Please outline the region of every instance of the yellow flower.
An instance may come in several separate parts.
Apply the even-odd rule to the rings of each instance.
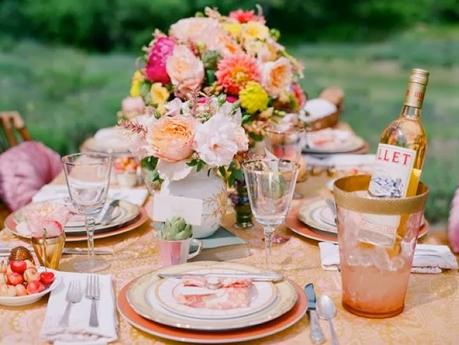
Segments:
[[[237,38],[240,36],[242,29],[242,27],[240,23],[227,22],[229,23],[224,23],[223,26],[224,30],[228,32],[229,34],[235,38]]]
[[[153,83],[150,90],[151,102],[155,105],[160,106],[164,104],[168,99],[170,95],[169,91],[160,83]]]
[[[244,88],[240,91],[239,96],[241,106],[246,109],[248,113],[254,113],[258,111],[262,111],[266,109],[268,105],[269,98],[267,93],[259,83],[254,81],[249,81]]]
[[[253,21],[250,22],[242,24],[242,34],[244,38],[249,39],[258,39],[263,40],[268,38],[269,36],[269,29],[263,24],[259,22]]]
[[[140,96],[140,89],[142,84],[144,80],[143,73],[142,75],[141,71],[137,70],[134,74],[132,78],[130,91],[130,95],[131,97],[135,97]]]

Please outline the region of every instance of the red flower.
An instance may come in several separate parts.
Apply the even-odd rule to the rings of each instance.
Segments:
[[[264,21],[262,17],[257,16],[253,10],[247,11],[243,11],[245,10],[238,9],[238,10],[230,12],[229,17],[236,20],[240,23],[246,23],[252,21]]]
[[[170,78],[166,70],[166,65],[167,59],[173,52],[175,44],[173,40],[167,36],[163,36],[156,39],[149,53],[148,60],[145,69],[145,73],[148,80],[152,82],[159,82],[163,84],[167,84],[170,82]]]

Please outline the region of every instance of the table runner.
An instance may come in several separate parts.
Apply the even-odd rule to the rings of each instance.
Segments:
[[[395,344],[456,344],[459,336],[459,274],[455,272],[448,272],[436,275],[411,275],[406,301],[405,311],[400,315],[390,319],[374,320],[357,317],[345,311],[341,305],[341,287],[339,272],[324,271],[320,266],[319,249],[316,242],[299,236],[282,226],[276,231],[283,235],[290,236],[290,240],[280,245],[274,245],[272,254],[275,268],[302,286],[309,282],[313,282],[318,294],[325,293],[332,297],[338,308],[338,314],[335,320],[335,327],[341,344]],[[108,271],[113,275],[116,293],[132,279],[159,267],[158,256],[159,251],[151,221],[136,230],[122,235],[96,241],[96,247],[111,246],[116,254],[109,258],[111,265]],[[37,339],[44,319],[47,297],[38,302],[30,306],[11,308],[0,306],[0,344],[45,344]],[[234,227],[234,214],[227,214],[223,224],[249,243],[252,256],[232,261],[263,267],[264,261],[262,230],[258,225],[246,231]],[[309,322],[306,316],[295,325],[275,335],[246,343],[244,344],[311,344],[309,337]],[[151,336],[130,326],[126,321],[119,317],[119,340],[113,344],[178,344],[174,342]],[[325,176],[310,177],[305,183],[298,184],[298,190],[308,197],[320,196],[331,196],[324,186],[327,180]],[[20,241],[4,229],[0,234],[0,241]],[[322,320],[321,322],[330,345],[328,325]],[[437,237],[429,235],[422,242],[435,243]],[[71,247],[85,246],[84,242],[65,244]],[[63,268],[72,258],[66,256],[62,261]],[[52,183],[58,184],[63,182],[61,177]]]

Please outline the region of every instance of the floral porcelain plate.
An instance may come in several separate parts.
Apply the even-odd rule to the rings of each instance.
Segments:
[[[270,306],[275,300],[277,296],[277,289],[273,283],[269,282],[254,282],[250,289],[250,301],[248,307],[226,308],[198,308],[180,303],[177,299],[177,295],[181,294],[186,288],[181,279],[176,279],[172,278],[158,281],[147,292],[147,298],[150,304],[152,305],[158,302],[169,311],[186,317],[208,319],[227,319],[244,316],[258,312]],[[224,298],[225,296],[221,289],[207,289],[197,288],[195,293],[214,294],[218,298]],[[198,270],[190,272],[199,274],[224,272],[227,273],[239,273],[242,271],[214,269],[215,270]],[[220,304],[228,303],[226,300]]]
[[[192,316],[188,316],[180,315],[165,308],[156,300],[155,295],[150,292],[154,290],[155,285],[162,279],[157,276],[158,272],[165,273],[186,273],[202,269],[236,270],[246,272],[262,272],[258,269],[250,266],[224,262],[196,262],[173,266],[146,274],[133,282],[128,291],[126,296],[130,306],[137,313],[147,319],[166,325],[181,328],[198,330],[217,331],[242,328],[260,324],[274,319],[289,311],[295,304],[298,296],[292,283],[286,280],[273,284],[277,290],[277,297],[271,304],[257,312],[245,315],[221,319],[203,319]]]

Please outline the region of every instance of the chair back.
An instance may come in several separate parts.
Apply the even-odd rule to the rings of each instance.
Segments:
[[[32,139],[23,119],[20,114],[16,111],[0,111],[0,152],[17,145],[21,142],[26,141],[30,141]]]

